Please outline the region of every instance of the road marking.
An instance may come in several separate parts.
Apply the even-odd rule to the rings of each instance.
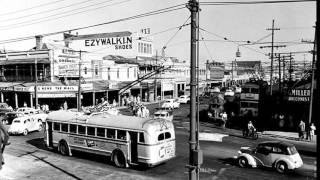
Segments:
[[[222,138],[227,136],[229,135],[217,133],[199,133],[199,140],[204,141],[211,141],[222,142]]]

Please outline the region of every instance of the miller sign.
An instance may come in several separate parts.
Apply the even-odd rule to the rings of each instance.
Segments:
[[[293,90],[289,91],[288,101],[303,102],[309,102],[310,100],[310,89],[291,89]]]

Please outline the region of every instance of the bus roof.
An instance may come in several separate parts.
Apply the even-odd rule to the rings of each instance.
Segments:
[[[91,126],[89,125],[98,126],[104,126],[118,128],[127,129],[144,130],[146,129],[145,125],[150,125],[156,123],[160,123],[160,127],[163,120],[164,121],[163,119],[153,118],[145,118],[133,116],[117,115],[113,115],[106,113],[99,113],[88,115],[85,114],[81,112],[73,112],[62,110],[58,110],[60,111],[54,111],[48,114],[47,120],[51,120],[56,121],[72,123],[81,123]],[[170,122],[165,122],[165,124],[170,124]]]

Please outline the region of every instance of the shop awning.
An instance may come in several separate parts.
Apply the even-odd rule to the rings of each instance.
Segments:
[[[37,64],[50,64],[50,62],[48,58],[36,58],[38,59],[32,58],[26,58],[22,59],[2,60],[0,61],[0,65],[6,65],[23,64],[35,64],[35,61],[37,61]]]

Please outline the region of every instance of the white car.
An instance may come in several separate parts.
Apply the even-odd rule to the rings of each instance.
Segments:
[[[162,105],[161,107],[164,108],[172,108],[173,109],[181,107],[180,106],[180,104],[177,99],[166,99]]]
[[[173,119],[173,116],[171,111],[161,110],[159,110],[154,113],[154,118],[159,118],[164,119],[170,121],[174,120]]]
[[[235,93],[231,90],[229,89],[228,88],[224,94],[224,96],[234,96]]]
[[[14,119],[9,129],[8,128],[8,133],[11,134],[21,134],[26,135],[30,132],[35,131],[41,131],[43,127],[42,122],[37,120],[37,119],[32,118],[29,116],[22,116],[24,117],[19,117]]]
[[[181,103],[185,104],[190,102],[190,96],[186,95],[183,95],[178,98],[178,102]]]
[[[45,122],[46,119],[48,115],[41,110],[28,107],[21,107],[23,108],[19,108],[15,111],[19,113],[20,112],[25,114],[28,115],[34,119],[38,120],[39,121]]]

